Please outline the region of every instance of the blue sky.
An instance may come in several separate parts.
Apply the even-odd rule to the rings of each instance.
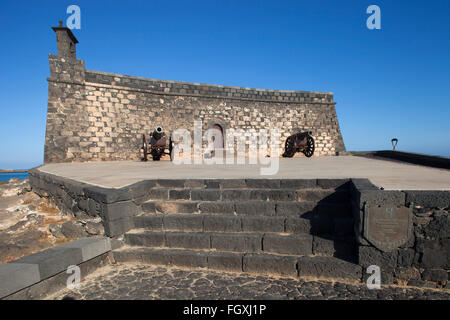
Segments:
[[[0,1],[0,10],[0,168],[28,168],[41,164],[43,160],[48,87],[46,79],[49,75],[48,53],[56,53],[56,41],[52,26],[69,17],[65,8],[74,3],[81,8],[81,30],[73,30],[78,39],[77,56],[85,61],[87,69],[97,70],[152,78],[284,90],[306,90],[334,92],[338,117],[347,151],[391,149],[390,139],[399,138],[398,150],[450,156],[450,0],[412,1],[351,0],[285,1],[278,0],[258,1],[246,0],[172,1],[158,0],[136,1],[45,1],[36,1]],[[373,3],[381,8],[381,30],[366,29],[366,8]]]

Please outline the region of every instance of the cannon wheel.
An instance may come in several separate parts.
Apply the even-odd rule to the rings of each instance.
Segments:
[[[142,146],[143,144],[142,150],[143,148],[143,156],[142,161],[147,161],[148,157],[147,149],[147,145],[144,133],[142,136],[143,138],[143,142]]]
[[[292,137],[288,137],[285,144],[285,151],[282,156],[284,157],[288,157],[289,158],[293,157],[295,153],[294,140]]]
[[[171,136],[169,139],[169,149],[170,161],[173,161],[173,154],[172,152],[173,148],[173,144]]]
[[[303,152],[304,153],[306,157],[310,157],[314,154],[315,146],[314,139],[310,136],[308,134],[307,139],[307,145]]]

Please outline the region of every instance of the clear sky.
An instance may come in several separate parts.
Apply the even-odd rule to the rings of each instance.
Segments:
[[[413,1],[397,0],[340,0],[295,1],[211,0],[169,1],[165,0],[89,1],[41,1],[0,1],[0,168],[27,168],[42,164],[45,133],[49,71],[48,53],[56,54],[56,37],[51,27],[68,18],[67,7],[75,3],[81,10],[81,30],[72,30],[78,39],[77,57],[84,60],[87,69],[161,79],[272,89],[334,92],[337,113],[347,151],[391,149],[390,139],[399,138],[398,150],[450,156],[450,0]],[[368,30],[366,8],[373,3],[381,8],[381,30]]]

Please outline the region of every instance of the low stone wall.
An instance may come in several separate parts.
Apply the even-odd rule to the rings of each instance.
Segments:
[[[374,157],[378,159],[383,158],[391,159],[399,161],[421,165],[426,166],[446,169],[450,169],[450,158],[446,157],[415,153],[399,151],[389,150],[382,150],[380,151],[360,151],[348,152],[351,154],[356,156],[360,156],[373,158]]]
[[[99,267],[105,265],[106,259],[106,254],[111,251],[111,243],[109,238],[85,238],[77,240],[27,256],[9,263],[4,264],[0,264],[0,299],[40,299],[65,287],[69,276],[66,272],[69,266],[80,266],[80,276],[84,276]]]
[[[134,227],[134,217],[142,212],[142,204],[149,199],[153,188],[197,188],[201,185],[207,188],[222,188],[220,184],[248,186],[265,186],[269,188],[277,188],[293,181],[300,181],[302,186],[307,182],[308,187],[336,188],[340,185],[349,185],[351,192],[351,204],[358,248],[355,261],[365,270],[372,265],[380,266],[381,271],[381,284],[395,283],[419,286],[438,287],[448,286],[450,243],[450,220],[449,215],[450,191],[401,191],[381,190],[366,179],[312,179],[308,180],[236,179],[227,180],[201,179],[176,180],[164,179],[142,181],[119,189],[105,188],[89,185],[43,172],[33,168],[30,172],[30,184],[34,191],[43,196],[51,197],[61,209],[70,212],[82,211],[91,216],[101,216],[106,235],[110,237],[119,237]],[[411,212],[409,216],[410,229],[405,243],[394,244],[392,249],[381,249],[366,239],[364,233],[367,215],[365,208],[384,210],[399,208],[407,209],[412,204]],[[363,271],[363,282],[371,275]]]
[[[450,200],[450,191],[393,191],[381,190],[365,179],[353,179],[352,205],[355,223],[355,232],[359,246],[358,251],[358,262],[365,270],[372,265],[380,266],[381,272],[381,284],[387,284],[391,283],[430,287],[434,288],[445,286],[449,289],[448,278],[450,271],[450,220],[449,216]],[[367,225],[364,220],[368,218],[364,213],[364,205],[375,208],[398,208],[411,206],[410,229],[407,241],[397,248],[390,250],[381,250],[368,241],[364,236],[364,229]],[[366,280],[370,275],[364,272]]]
[[[140,204],[146,200],[144,197],[154,181],[143,181],[120,189],[104,188],[86,184],[66,178],[42,172],[36,168],[29,171],[29,177],[30,185],[34,192],[44,197],[50,197],[63,212],[73,215],[82,212],[93,217],[101,217],[106,236],[112,237],[120,235],[129,230],[132,226],[132,217],[136,215],[140,210]]]

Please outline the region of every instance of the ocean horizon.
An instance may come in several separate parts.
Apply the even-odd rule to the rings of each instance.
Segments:
[[[0,173],[0,182],[3,181],[8,181],[11,179],[16,178],[20,180],[22,180],[28,178],[28,172],[14,172],[12,173]]]

